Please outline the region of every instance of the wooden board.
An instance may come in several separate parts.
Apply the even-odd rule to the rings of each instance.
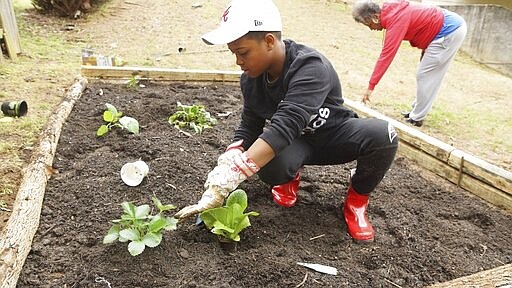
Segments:
[[[435,284],[427,287],[430,288],[469,287],[488,288],[495,288],[499,287],[508,288],[512,287],[512,264],[508,264],[506,265],[500,266],[492,269],[483,271],[467,276],[459,278],[446,282]]]
[[[399,149],[400,154],[416,163],[420,166],[442,177],[490,203],[503,209],[512,212],[512,196],[471,176],[471,175],[463,173],[463,172],[428,154],[405,142],[400,142]]]
[[[13,7],[11,0],[0,0],[0,20],[2,28],[4,31],[4,40],[6,44],[7,50],[9,57],[13,60],[17,60],[17,55],[21,52],[20,37],[17,25]]]
[[[239,72],[215,70],[198,70],[176,69],[155,68],[145,67],[121,67],[99,66],[81,66],[81,74],[86,77],[92,77],[106,79],[129,79],[136,77],[143,79],[170,81],[194,81],[217,82],[239,82],[241,73]]]
[[[454,150],[451,154],[448,160],[448,164],[454,167],[462,167],[463,171],[468,174],[510,195],[512,195],[512,172],[501,169],[461,150]]]

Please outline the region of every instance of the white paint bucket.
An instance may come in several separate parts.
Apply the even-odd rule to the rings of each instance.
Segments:
[[[149,167],[144,161],[141,160],[133,162],[127,163],[122,166],[120,173],[122,179],[124,183],[130,186],[138,186],[147,175],[149,171]]]

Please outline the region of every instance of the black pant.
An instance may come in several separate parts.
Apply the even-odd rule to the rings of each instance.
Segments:
[[[346,163],[356,160],[357,164],[356,172],[352,178],[352,186],[359,194],[369,194],[380,182],[389,168],[395,156],[398,145],[398,137],[393,126],[386,121],[378,119],[350,118],[334,130],[316,132],[312,135],[305,135],[297,139],[266,165],[258,173],[260,179],[271,185],[276,185],[286,183],[293,179],[300,168],[305,165],[334,165]]]

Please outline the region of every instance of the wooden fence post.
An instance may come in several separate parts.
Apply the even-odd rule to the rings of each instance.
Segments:
[[[8,56],[13,60],[17,60],[17,56],[21,51],[20,38],[16,20],[13,6],[11,0],[0,0],[0,30],[4,29],[3,30],[3,38],[7,48]]]

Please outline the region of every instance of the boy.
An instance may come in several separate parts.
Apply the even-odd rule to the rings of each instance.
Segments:
[[[366,215],[369,195],[381,180],[393,161],[397,148],[398,138],[394,128],[387,122],[377,119],[359,119],[354,112],[344,107],[340,81],[330,62],[319,52],[290,40],[281,40],[282,25],[279,11],[271,0],[234,0],[227,7],[221,17],[220,27],[202,36],[206,44],[226,44],[236,58],[236,62],[243,71],[240,82],[244,102],[240,126],[235,132],[234,141],[218,159],[218,165],[209,174],[205,185],[207,189],[198,203],[184,208],[177,213],[175,217],[183,218],[213,207],[221,206],[226,196],[247,178],[257,173],[261,180],[273,186],[272,191],[274,202],[283,207],[290,207],[295,204],[300,181],[300,168],[305,165],[335,165],[357,160],[357,168],[351,179],[344,205],[344,216],[350,236],[357,241],[373,241],[374,230]],[[266,120],[270,120],[270,124],[265,127]]]

